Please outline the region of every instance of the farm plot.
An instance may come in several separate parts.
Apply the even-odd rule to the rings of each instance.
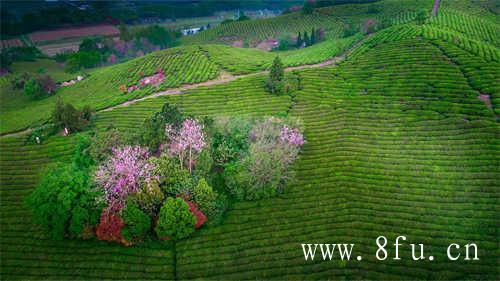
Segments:
[[[275,279],[280,280],[325,279],[495,279],[498,238],[496,234],[498,211],[494,207],[498,199],[498,156],[496,152],[498,126],[489,112],[484,110],[458,68],[447,61],[438,48],[417,39],[381,45],[337,69],[320,69],[301,71],[305,89],[298,93],[291,114],[302,118],[305,124],[307,142],[301,157],[296,164],[297,182],[288,186],[284,195],[277,199],[236,204],[229,213],[223,226],[201,230],[196,236],[177,245],[177,274],[179,279],[188,280],[202,277],[210,279]],[[435,256],[435,262],[412,262],[409,247],[399,253],[407,259],[376,262],[374,254],[377,249],[374,239],[383,234],[392,240],[398,235],[406,235],[413,243],[424,243],[427,251]],[[304,262],[300,243],[355,243],[356,254],[363,256],[363,261]],[[446,246],[455,241],[476,241],[482,263],[452,262],[446,258]]]
[[[20,39],[14,38],[16,39],[12,39],[0,40],[0,50],[7,48],[16,47],[20,47],[24,46],[24,44]]]
[[[115,26],[109,25],[93,25],[95,26],[72,27],[53,30],[41,31],[34,32],[29,34],[28,37],[34,44],[41,42],[53,41],[70,38],[80,38],[92,36],[119,36],[119,30]]]
[[[306,31],[310,32],[312,28],[322,28],[326,30],[331,38],[337,38],[342,34],[343,24],[331,16],[321,14],[305,15],[298,13],[293,13],[272,18],[249,21],[236,22],[220,25],[214,28],[209,29],[191,36],[183,37],[182,42],[185,44],[230,43],[239,40],[243,40],[248,42],[251,46],[255,46],[259,42],[272,38],[277,39],[280,35],[289,34],[295,36],[300,32]]]
[[[204,54],[196,47],[183,48],[185,49],[175,48],[153,53],[118,65],[103,68],[93,71],[88,78],[72,86],[60,89],[56,95],[42,100],[23,102],[24,107],[12,106],[15,104],[19,105],[19,99],[7,99],[2,103],[0,116],[3,122],[0,133],[4,133],[18,130],[47,121],[58,97],[78,107],[82,107],[87,104],[97,110],[124,102],[131,99],[147,95],[153,92],[179,86],[183,84],[197,83],[218,77],[219,72],[217,66],[208,60]],[[151,75],[160,69],[166,73],[165,81],[157,87],[150,86],[125,94],[120,88],[137,84],[141,77]]]
[[[24,144],[24,139],[9,138],[0,140],[0,148],[2,152],[0,159],[0,166],[2,170],[0,177],[0,194],[1,202],[0,206],[1,226],[0,241],[2,256],[2,265],[0,269],[0,275],[2,279],[38,280],[43,279],[65,280],[90,279],[118,279],[155,280],[162,279],[173,280],[173,254],[167,247],[157,244],[147,244],[140,247],[130,248],[99,242],[67,240],[55,241],[48,237],[44,231],[32,225],[29,212],[24,204],[24,199],[38,182],[40,174],[47,165],[59,161],[69,161],[74,149],[74,137],[53,137],[47,144],[37,145]]]

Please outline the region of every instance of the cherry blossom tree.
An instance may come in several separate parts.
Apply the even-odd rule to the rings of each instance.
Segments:
[[[304,138],[303,136],[297,128],[292,129],[285,125],[284,125],[281,130],[280,135],[280,141],[283,143],[287,143],[294,146],[302,146],[304,143]]]
[[[182,164],[186,161],[189,172],[192,173],[195,162],[199,154],[206,145],[205,138],[203,132],[203,126],[193,119],[185,119],[179,131],[175,132],[172,127],[167,125],[166,130],[166,134],[171,141],[168,147],[170,154],[177,156]]]
[[[143,184],[152,180],[151,171],[154,167],[148,162],[149,154],[148,150],[139,146],[124,146],[126,147],[113,149],[113,155],[96,170],[95,177],[95,181],[98,186],[104,190],[104,196],[108,206],[112,206],[120,209],[124,206],[126,198],[131,194],[139,191]]]

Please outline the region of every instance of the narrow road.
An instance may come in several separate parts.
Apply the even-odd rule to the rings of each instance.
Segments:
[[[97,111],[97,113],[110,111],[118,108],[130,106],[132,104],[145,100],[155,98],[162,96],[175,95],[183,94],[187,90],[203,87],[228,83],[235,80],[248,77],[260,75],[269,73],[266,71],[261,71],[253,73],[240,75],[233,75],[223,70],[218,78],[195,84],[189,84],[159,92],[139,98],[130,100],[123,103],[102,109]],[[355,44],[343,53],[320,63],[290,67],[285,68],[285,71],[300,70],[310,68],[321,68],[327,66],[336,64],[346,59],[351,52],[358,47],[372,35],[369,35]],[[33,128],[29,128],[18,132],[11,133],[0,136],[0,138],[19,136],[27,134],[33,131]]]
[[[435,0],[434,3],[431,14],[433,16],[431,17],[435,17],[437,16],[440,4],[440,0]]]

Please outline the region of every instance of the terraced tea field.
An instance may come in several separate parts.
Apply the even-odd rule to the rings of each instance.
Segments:
[[[101,131],[111,125],[124,132],[133,132],[142,127],[144,119],[160,109],[165,102],[177,105],[186,114],[215,117],[288,115],[303,119],[306,143],[293,167],[297,180],[286,184],[283,194],[271,199],[233,202],[221,225],[203,227],[188,238],[175,242],[148,241],[138,246],[126,247],[111,243],[65,239],[52,241],[39,227],[33,225],[24,200],[37,184],[46,167],[57,162],[69,162],[78,136],[53,136],[41,145],[26,143],[24,136],[0,138],[0,244],[1,256],[0,279],[7,280],[164,280],[498,280],[499,241],[500,159],[499,149],[500,67],[496,17],[483,8],[487,1],[457,1],[457,10],[447,3],[438,16],[421,25],[414,24],[413,17],[422,6],[431,9],[433,1],[404,1],[384,0],[374,4],[344,5],[320,9],[325,16],[310,19],[307,28],[322,21],[360,23],[378,9],[378,17],[386,16],[398,23],[367,37],[333,38],[309,48],[287,52],[277,52],[287,66],[317,63],[355,47],[343,60],[332,65],[294,70],[304,87],[288,95],[272,95],[265,91],[266,70],[275,54],[252,49],[239,49],[217,44],[184,46],[157,53],[116,66],[95,70],[89,78],[60,94],[78,107],[87,104],[102,109],[179,85],[216,79],[220,75],[254,73],[223,83],[189,89],[174,95],[160,95],[97,113],[91,130]],[[1,133],[44,122],[55,100],[51,98],[22,108],[13,103],[1,104]],[[293,13],[288,20],[296,27],[287,27],[276,19],[231,24],[223,29],[213,29],[190,38],[195,43],[224,41],[226,34],[247,31],[249,38],[260,38],[264,27],[275,26],[270,32],[306,27],[295,22]],[[301,243],[354,243],[353,256],[362,256],[362,260],[305,261]],[[123,94],[117,89],[123,84],[135,83],[140,77],[154,73],[159,66],[166,71],[167,82],[159,88]],[[449,260],[446,251],[450,243],[477,243],[479,260]],[[376,260],[376,238],[381,235],[388,238],[388,260]],[[433,255],[434,260],[413,261],[409,243],[425,244],[425,256]],[[408,237],[399,250],[400,260],[394,260],[394,240],[399,234]],[[467,3],[476,7],[467,15]]]
[[[49,143],[41,145],[30,145],[25,143],[23,138],[4,138],[0,140],[0,146],[1,152],[0,165],[2,172],[0,176],[0,194],[2,203],[0,207],[1,225],[1,235],[0,240],[2,259],[0,274],[3,279],[31,280],[36,279],[68,280],[83,279],[131,279],[144,280],[173,279],[173,255],[168,246],[152,244],[136,248],[125,248],[101,242],[79,241],[57,241],[50,238],[40,229],[32,224],[29,212],[24,205],[24,199],[38,181],[45,168],[51,163],[59,161],[68,161],[73,151],[75,139],[66,137],[53,137]]]
[[[257,43],[271,38],[277,39],[282,34],[290,34],[295,36],[299,32],[310,31],[314,28],[321,28],[325,29],[329,37],[336,38],[342,34],[343,28],[342,22],[338,21],[336,18],[319,14],[309,15],[303,15],[299,13],[293,13],[277,17],[250,21],[232,22],[227,24],[223,24],[200,33],[191,36],[183,37],[183,44],[202,44],[225,43],[231,44],[236,41],[241,40],[247,41],[252,46],[256,46]]]
[[[57,95],[41,100],[30,101],[26,100],[21,106],[18,98],[7,98],[7,92],[2,91],[2,102],[0,116],[3,122],[0,133],[15,131],[44,122],[48,119],[58,97],[78,107],[86,105],[91,105],[93,109],[97,110],[124,102],[131,99],[147,95],[153,92],[186,84],[197,83],[216,78],[219,74],[219,69],[213,62],[209,61],[203,53],[196,47],[180,48],[161,51],[117,65],[103,68],[93,71],[88,78],[72,86],[61,89]],[[158,69],[162,69],[166,76],[165,81],[158,87],[151,86],[125,94],[120,90],[121,85],[127,87],[137,83],[142,76],[154,74]]]

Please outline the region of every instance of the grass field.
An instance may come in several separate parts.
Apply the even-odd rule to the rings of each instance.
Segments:
[[[54,136],[42,145],[25,144],[23,137],[0,138],[1,257],[0,278],[6,280],[75,279],[258,280],[497,280],[498,275],[500,157],[499,148],[500,69],[493,17],[484,9],[485,1],[468,16],[465,1],[460,1],[455,11],[448,4],[438,17],[421,26],[404,21],[368,38],[337,66],[298,70],[304,88],[290,95],[274,96],[264,90],[265,74],[254,75],[218,85],[188,90],[179,95],[156,97],[97,114],[93,130],[102,130],[111,124],[124,131],[134,131],[142,126],[144,118],[159,110],[165,102],[176,104],[186,113],[198,116],[259,116],[287,114],[304,120],[306,143],[293,168],[297,174],[296,181],[286,185],[285,192],[276,198],[232,204],[222,225],[204,227],[192,236],[173,245],[151,242],[129,248],[95,241],[51,240],[38,228],[32,225],[23,201],[37,183],[44,168],[50,163],[69,160],[74,147],[75,136]],[[117,86],[135,81],[140,71],[150,72],[161,66],[173,80],[161,88],[213,79],[222,69],[235,74],[256,72],[267,68],[275,54],[220,45],[202,45],[165,51],[112,67],[96,70],[86,82],[60,93],[63,97],[79,106],[89,103],[98,109],[125,101],[132,97],[117,93]],[[363,256],[363,261],[305,261],[300,243],[355,243],[354,254]],[[287,65],[314,63],[336,54],[361,38],[330,40],[299,51],[279,54]],[[51,107],[52,99],[21,108],[21,104],[1,104],[2,132],[28,126]],[[402,260],[395,260],[391,245],[387,261],[377,261],[375,238],[385,235],[392,245],[397,235],[405,235],[408,239],[399,251]],[[450,243],[477,243],[480,261],[448,260],[446,250]],[[345,20],[360,21],[367,5],[343,5],[327,9]],[[425,255],[434,255],[435,261],[413,261],[408,243],[425,244]],[[433,1],[419,1],[413,6],[415,11],[424,6],[430,9]],[[487,94],[491,99],[491,108],[480,97]],[[376,2],[378,8],[396,1]],[[136,97],[147,95],[153,91],[132,94]],[[387,14],[401,15],[399,10]]]

